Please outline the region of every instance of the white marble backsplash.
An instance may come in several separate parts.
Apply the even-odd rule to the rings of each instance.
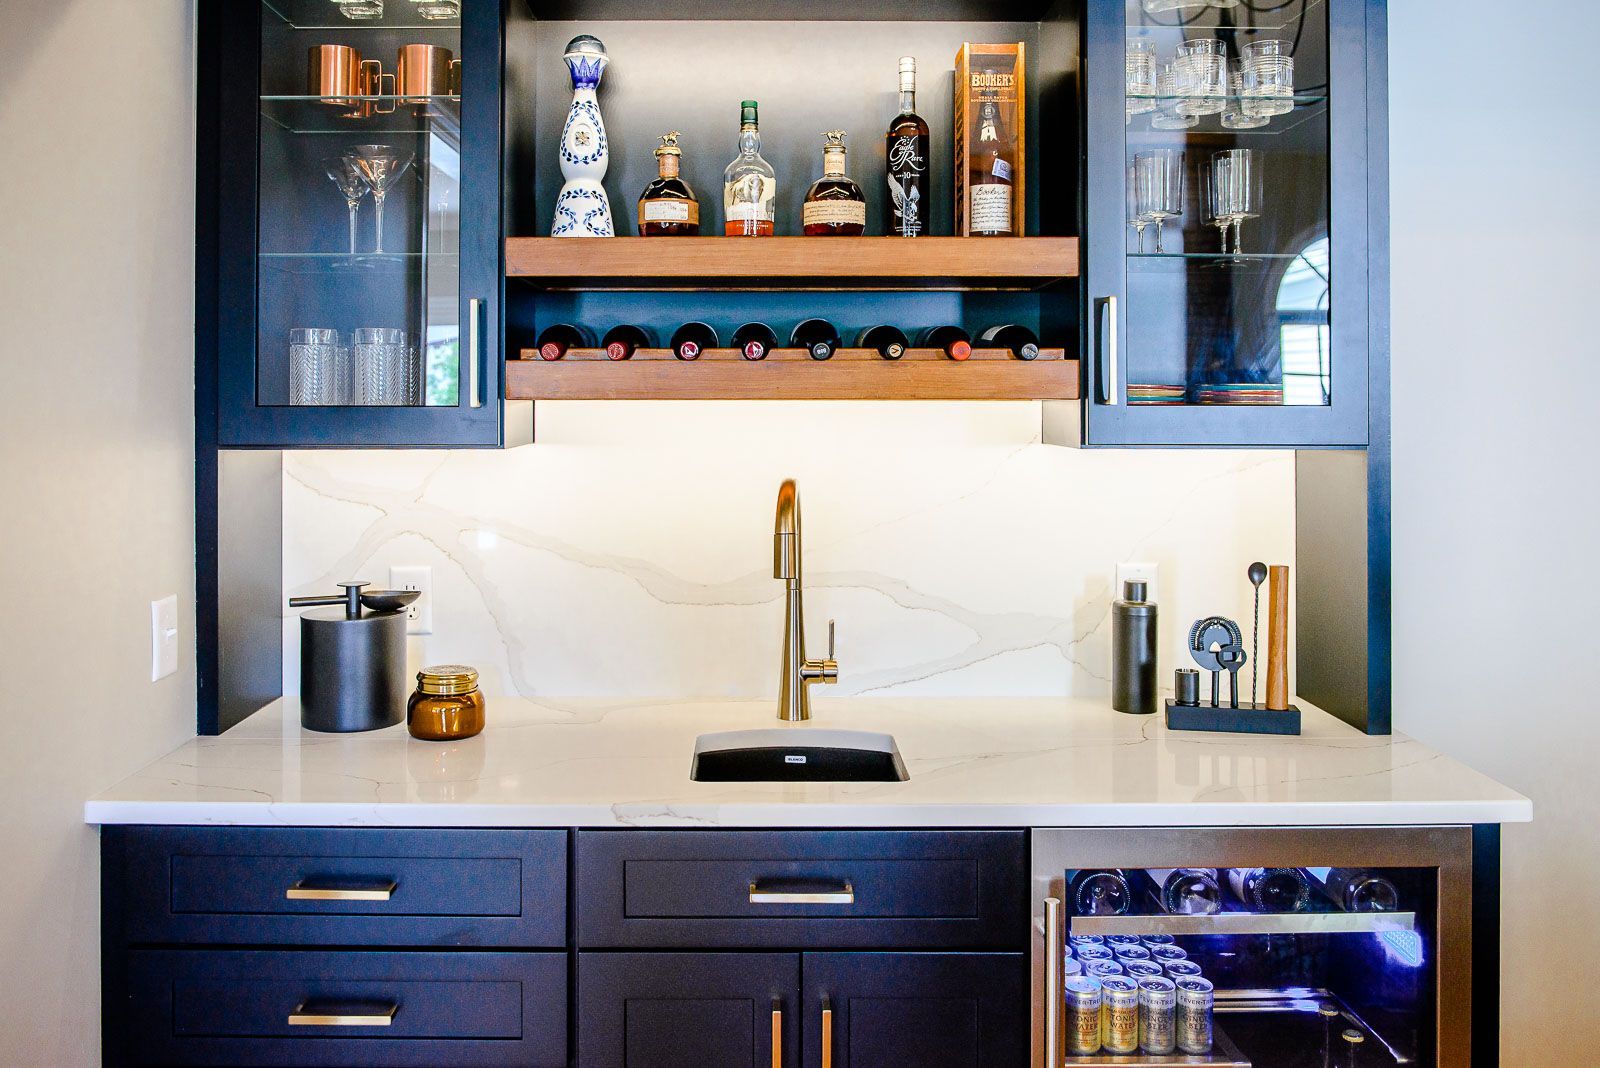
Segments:
[[[284,595],[328,590],[347,577],[386,586],[392,565],[425,564],[434,570],[434,633],[411,639],[413,663],[467,662],[480,668],[487,691],[532,696],[768,697],[776,693],[782,588],[771,576],[773,509],[781,478],[796,477],[802,499],[808,627],[812,655],[821,655],[828,617],[839,620],[840,694],[1100,696],[1109,690],[1109,610],[1117,561],[1149,561],[1160,566],[1162,675],[1181,662],[1188,624],[1204,613],[1232,614],[1250,632],[1251,590],[1244,572],[1251,559],[1293,563],[1293,453],[1278,451],[1085,451],[1039,445],[1037,403],[571,403],[538,405],[538,446],[507,451],[287,452],[284,461]],[[285,692],[298,693],[298,614],[285,611]]]

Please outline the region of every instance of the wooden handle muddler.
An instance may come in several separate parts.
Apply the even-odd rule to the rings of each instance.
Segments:
[[[1268,660],[1265,707],[1269,710],[1281,711],[1289,708],[1288,656],[1289,568],[1284,565],[1274,565],[1269,568],[1268,582],[1269,606]]]

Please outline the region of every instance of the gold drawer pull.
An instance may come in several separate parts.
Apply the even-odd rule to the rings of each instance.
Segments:
[[[839,890],[789,892],[772,890],[762,890],[759,884],[755,882],[749,883],[748,901],[752,904],[811,905],[838,904],[854,904],[853,885],[847,880]]]
[[[391,1025],[400,1007],[396,1001],[357,1012],[340,1012],[331,1010],[347,1007],[329,1003],[322,1007],[327,1011],[312,1011],[312,1003],[301,1003],[287,1018],[288,1026],[343,1027],[386,1027]]]
[[[303,880],[286,889],[286,898],[290,900],[339,901],[376,901],[385,902],[390,900],[398,884],[394,880],[362,886],[319,886],[309,885]]]
[[[833,1052],[833,1013],[830,998],[824,995],[821,1001],[822,1007],[821,1025],[822,1029],[821,1068],[832,1068]]]

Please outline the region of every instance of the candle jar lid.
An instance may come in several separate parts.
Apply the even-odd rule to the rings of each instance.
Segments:
[[[476,669],[466,665],[451,664],[426,667],[418,672],[417,679],[419,692],[434,695],[458,695],[473,692],[478,688],[478,673]]]

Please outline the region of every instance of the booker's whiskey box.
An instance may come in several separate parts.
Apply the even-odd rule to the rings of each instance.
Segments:
[[[1026,139],[1025,43],[979,44],[968,42],[961,45],[955,60],[953,126],[955,233],[965,237],[975,233],[1023,235],[1026,217],[1025,169]],[[1009,210],[1003,212],[997,189],[973,189],[986,182],[992,185],[997,177],[1010,180]],[[984,125],[994,124],[995,141],[985,142],[982,137]]]

